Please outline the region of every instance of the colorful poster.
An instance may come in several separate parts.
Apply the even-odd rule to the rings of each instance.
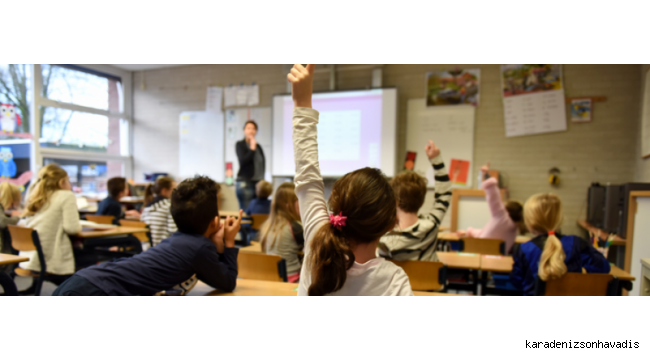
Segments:
[[[458,70],[431,72],[426,74],[426,91],[427,107],[435,106],[454,105],[469,105],[478,106],[479,100],[479,91],[480,69],[456,69]]]
[[[571,109],[570,107],[571,115],[571,122],[590,122],[592,115],[592,100],[588,98],[586,99],[573,99],[571,102]]]
[[[416,152],[408,151],[406,155],[406,157],[404,165],[404,170],[414,170],[417,153]]]
[[[502,65],[501,68],[502,75],[503,95],[505,97],[528,94],[539,92],[554,90],[562,90],[562,76],[561,65],[556,64],[552,65]]]
[[[452,184],[465,185],[467,184],[470,164],[470,162],[466,160],[461,160],[452,158],[449,170],[449,174],[450,180]]]

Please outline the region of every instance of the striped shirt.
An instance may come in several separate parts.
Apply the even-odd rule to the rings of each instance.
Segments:
[[[435,200],[434,205],[430,212],[424,215],[420,215],[416,223],[404,229],[397,228],[385,235],[380,239],[379,250],[380,255],[400,261],[409,260],[434,261],[438,261],[436,250],[438,244],[438,240],[437,236],[441,222],[448,209],[452,193],[451,190],[451,183],[443,162],[440,155],[435,158],[430,160],[434,170],[435,182]]]
[[[171,215],[170,209],[171,205],[171,200],[160,196],[156,196],[153,201],[144,208],[140,219],[149,226],[154,247],[157,245],[163,240],[167,238],[172,234],[177,231],[176,225]]]

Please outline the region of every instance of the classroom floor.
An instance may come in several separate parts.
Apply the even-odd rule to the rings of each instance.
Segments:
[[[22,277],[17,277],[13,280],[16,284],[18,291],[21,291],[27,289],[31,286],[32,282],[32,278]],[[51,296],[55,290],[57,286],[55,284],[46,281],[43,284],[41,291],[41,296]],[[30,294],[25,296],[31,296]]]

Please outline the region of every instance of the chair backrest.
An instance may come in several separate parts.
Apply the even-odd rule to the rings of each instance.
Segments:
[[[244,279],[260,280],[282,282],[287,280],[286,267],[286,263],[280,256],[276,255],[240,252],[237,259],[238,267],[238,276]]]
[[[434,291],[441,290],[444,288],[446,281],[446,266],[441,262],[419,261],[401,261],[389,260],[403,269],[409,278],[412,290],[417,291]]]
[[[251,223],[251,228],[255,230],[260,231],[263,223],[269,218],[269,214],[251,214],[252,224]]]
[[[98,224],[113,224],[114,216],[106,215],[86,215],[86,219],[89,221],[94,222]]]
[[[34,243],[32,236],[33,229],[21,226],[12,225],[8,225],[8,228],[11,238],[12,247],[18,251],[36,251],[37,249]]]
[[[505,249],[504,245],[504,241],[499,239],[490,239],[468,238],[461,238],[461,251],[471,253],[475,253],[485,255],[504,255]]]
[[[551,280],[545,282],[538,278],[536,280],[534,292],[535,295],[557,296],[612,296],[617,295],[618,279],[612,275],[606,274],[593,274],[567,273],[559,279]]]

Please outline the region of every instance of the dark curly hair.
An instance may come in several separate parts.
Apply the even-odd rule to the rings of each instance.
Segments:
[[[209,177],[196,175],[194,178],[183,180],[172,193],[171,200],[171,214],[179,231],[188,234],[204,234],[215,217],[219,216],[217,204],[217,195],[221,186]]]

